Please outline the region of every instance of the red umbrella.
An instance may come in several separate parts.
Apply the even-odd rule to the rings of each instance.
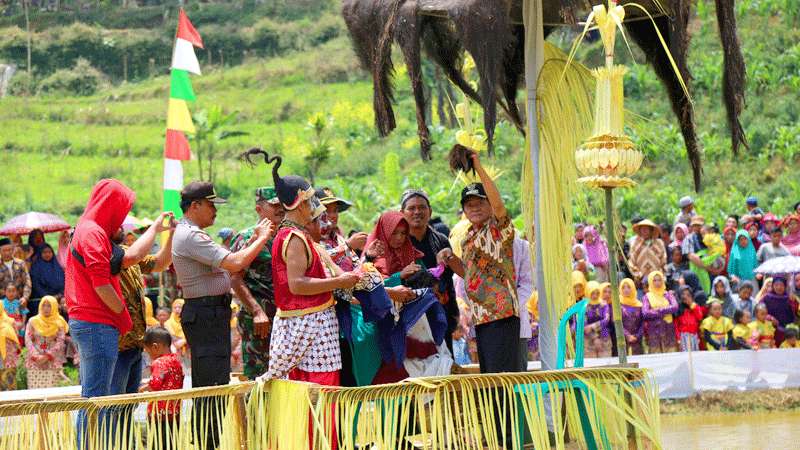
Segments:
[[[35,229],[39,229],[46,233],[63,231],[71,229],[71,225],[56,215],[46,213],[34,212],[30,212],[15,217],[9,220],[0,230],[0,235],[15,235],[28,234]]]

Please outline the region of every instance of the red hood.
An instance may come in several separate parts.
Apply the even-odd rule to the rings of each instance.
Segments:
[[[80,221],[90,221],[94,222],[104,230],[109,237],[114,235],[121,226],[125,218],[131,210],[135,200],[135,193],[129,188],[119,181],[114,179],[103,179],[96,184],[92,191],[84,213],[81,217]]]

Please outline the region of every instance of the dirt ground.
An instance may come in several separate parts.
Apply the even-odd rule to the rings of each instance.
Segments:
[[[670,415],[698,414],[717,413],[773,412],[800,410],[800,389],[768,389],[744,392],[736,391],[709,391],[684,399],[661,399],[661,415]]]

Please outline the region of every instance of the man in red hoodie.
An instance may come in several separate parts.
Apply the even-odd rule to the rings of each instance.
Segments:
[[[135,201],[135,193],[117,180],[105,179],[98,182],[93,188],[86,208],[75,229],[67,258],[65,274],[65,296],[69,317],[70,334],[77,345],[81,360],[80,369],[81,395],[86,398],[109,395],[113,371],[118,354],[118,338],[132,328],[132,322],[121,293],[118,274],[122,267],[124,252],[121,248],[112,245],[111,238],[120,227]],[[78,437],[81,449],[87,445],[81,440],[86,423],[85,411],[80,411],[78,418]]]

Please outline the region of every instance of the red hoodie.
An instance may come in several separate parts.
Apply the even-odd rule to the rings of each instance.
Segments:
[[[71,245],[84,259],[85,267],[70,252],[67,257],[65,276],[65,296],[69,317],[77,320],[114,326],[122,336],[132,328],[132,322],[127,309],[124,305],[121,313],[115,313],[108,308],[95,291],[95,287],[110,284],[125,303],[120,288],[119,276],[111,276],[110,261],[112,250],[110,239],[119,229],[135,201],[135,193],[119,181],[111,179],[100,180],[94,187],[84,213],[79,220],[74,232]]]

